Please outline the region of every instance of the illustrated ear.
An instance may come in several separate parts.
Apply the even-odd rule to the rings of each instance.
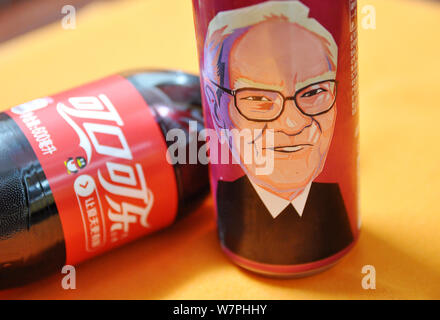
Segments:
[[[207,84],[206,84],[204,90],[207,103],[209,104],[212,117],[213,121],[215,121],[216,126],[222,129],[225,129],[225,123],[223,119],[221,117],[219,113],[220,109],[220,102],[218,97],[216,94],[216,90]]]

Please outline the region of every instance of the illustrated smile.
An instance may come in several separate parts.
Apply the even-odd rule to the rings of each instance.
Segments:
[[[272,150],[276,152],[287,153],[292,153],[297,152],[302,150],[306,147],[308,146],[312,146],[312,144],[302,144],[298,145],[283,146],[279,146],[268,148],[264,148],[267,149]]]

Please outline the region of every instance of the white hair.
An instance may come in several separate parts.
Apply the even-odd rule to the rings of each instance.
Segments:
[[[209,23],[206,40],[210,39],[214,32],[219,31],[223,29],[221,36],[226,36],[233,33],[235,30],[246,27],[251,26],[264,21],[273,16],[285,17],[289,21],[305,28],[315,34],[325,39],[327,43],[325,43],[331,56],[329,57],[335,66],[337,66],[338,48],[336,43],[333,37],[328,30],[323,27],[319,22],[312,18],[308,17],[310,9],[299,1],[268,1],[266,2],[243,8],[220,12]]]

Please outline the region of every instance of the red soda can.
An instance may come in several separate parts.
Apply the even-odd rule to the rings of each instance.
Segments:
[[[219,239],[223,250],[232,261],[244,268],[265,275],[280,277],[293,277],[310,275],[331,267],[351,249],[359,235],[358,176],[359,148],[357,37],[357,0],[298,0],[275,1],[247,0],[193,0],[194,16],[201,74],[205,124],[212,132],[210,136],[211,184],[216,204]]]

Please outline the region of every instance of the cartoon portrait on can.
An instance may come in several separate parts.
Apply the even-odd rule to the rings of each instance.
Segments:
[[[215,186],[215,195],[219,233],[222,245],[227,252],[261,264],[276,265],[301,265],[325,259],[348,247],[355,238],[340,186],[337,182],[316,182],[317,178],[325,168],[327,156],[332,145],[339,107],[337,101],[340,86],[337,80],[338,66],[338,46],[332,34],[317,20],[309,16],[310,9],[300,1],[267,1],[255,5],[219,12],[209,23],[204,41],[203,54],[203,88],[208,121],[220,136],[220,130],[257,130],[261,133],[248,142],[264,155],[273,157],[273,170],[267,174],[258,174],[256,164],[244,161],[245,155],[239,141],[232,135],[228,137],[228,147],[244,174],[236,179],[230,181],[219,179]],[[273,135],[272,140],[265,138],[269,132]]]

